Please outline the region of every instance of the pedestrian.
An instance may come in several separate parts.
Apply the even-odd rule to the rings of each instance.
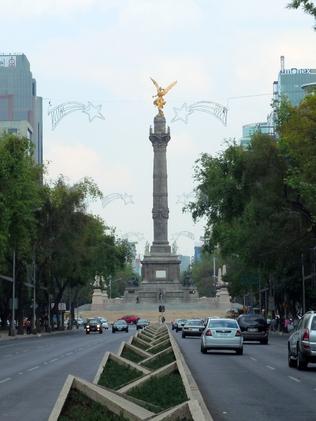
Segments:
[[[27,334],[31,334],[32,327],[30,318],[29,317],[26,321],[26,332]]]
[[[165,317],[163,315],[161,319],[162,323],[166,322],[165,321]]]

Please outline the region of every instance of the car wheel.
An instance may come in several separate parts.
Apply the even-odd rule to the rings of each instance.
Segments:
[[[112,333],[115,333],[115,331],[116,330],[112,329]]]
[[[180,329],[176,328],[176,332],[180,331],[178,330]]]
[[[91,332],[87,331],[86,330],[86,334],[89,334]]]
[[[307,362],[305,358],[303,356],[301,352],[298,347],[297,352],[297,368],[300,370],[305,370],[307,367]]]
[[[182,333],[182,338],[185,338],[186,336],[183,331]]]
[[[103,333],[102,329],[98,332],[101,334]]]
[[[240,349],[236,349],[236,354],[239,355],[243,355],[243,348],[238,348]]]
[[[128,327],[126,330],[127,334],[128,332]]]
[[[292,359],[291,356],[290,350],[288,348],[288,365],[290,368],[294,368],[298,365],[297,364],[296,360]]]
[[[206,354],[207,353],[207,349],[202,345],[204,344],[201,344],[201,350],[200,348],[201,352],[201,353]]]
[[[268,338],[266,339],[264,339],[259,342],[262,344],[267,345],[268,343]]]

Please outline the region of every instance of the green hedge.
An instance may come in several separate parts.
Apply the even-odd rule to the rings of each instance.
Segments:
[[[164,366],[169,364],[174,361],[175,361],[175,357],[172,351],[162,355],[147,362],[144,362],[142,365],[149,369],[156,370]]]
[[[146,402],[156,405],[160,409],[155,412],[159,412],[182,403],[188,399],[184,388],[180,374],[176,371],[165,376],[157,378],[153,377],[141,385],[130,390],[127,394],[144,402],[144,406],[146,407]]]
[[[111,359],[108,359],[98,382],[99,385],[111,388],[116,390],[130,382],[140,377],[144,374],[138,370],[133,368],[116,362]]]
[[[102,420],[113,421],[128,421],[128,419],[121,415],[117,415],[110,411],[105,407],[87,397],[83,394],[75,389],[71,389],[68,395],[61,414],[58,419],[58,421],[98,421]]]
[[[138,363],[147,358],[140,355],[132,350],[125,347],[122,352],[121,355],[122,357],[127,359],[136,363]]]

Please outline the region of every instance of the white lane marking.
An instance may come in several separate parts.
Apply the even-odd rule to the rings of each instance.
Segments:
[[[275,370],[275,368],[271,366],[267,365],[265,366],[271,370]]]
[[[50,363],[54,363],[52,362],[58,361],[58,358],[54,358],[54,359],[47,361]]]
[[[23,372],[20,372],[17,374],[22,375],[23,375]]]
[[[7,378],[6,378],[2,380],[0,380],[0,384],[10,381],[12,379],[9,377]]]
[[[69,352],[65,354],[65,356],[69,356],[73,354],[73,352]]]
[[[287,377],[294,381],[300,383],[301,381],[295,377],[289,376]]]
[[[36,367],[33,367],[27,370],[28,371],[30,372],[39,368],[39,366],[34,366]]]
[[[257,361],[257,359],[253,357],[250,357],[251,360],[256,361]]]

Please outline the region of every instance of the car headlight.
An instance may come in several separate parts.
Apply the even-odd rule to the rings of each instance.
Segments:
[[[97,328],[100,328],[100,325],[98,323]]]
[[[88,325],[85,327],[88,329],[91,327]]]

